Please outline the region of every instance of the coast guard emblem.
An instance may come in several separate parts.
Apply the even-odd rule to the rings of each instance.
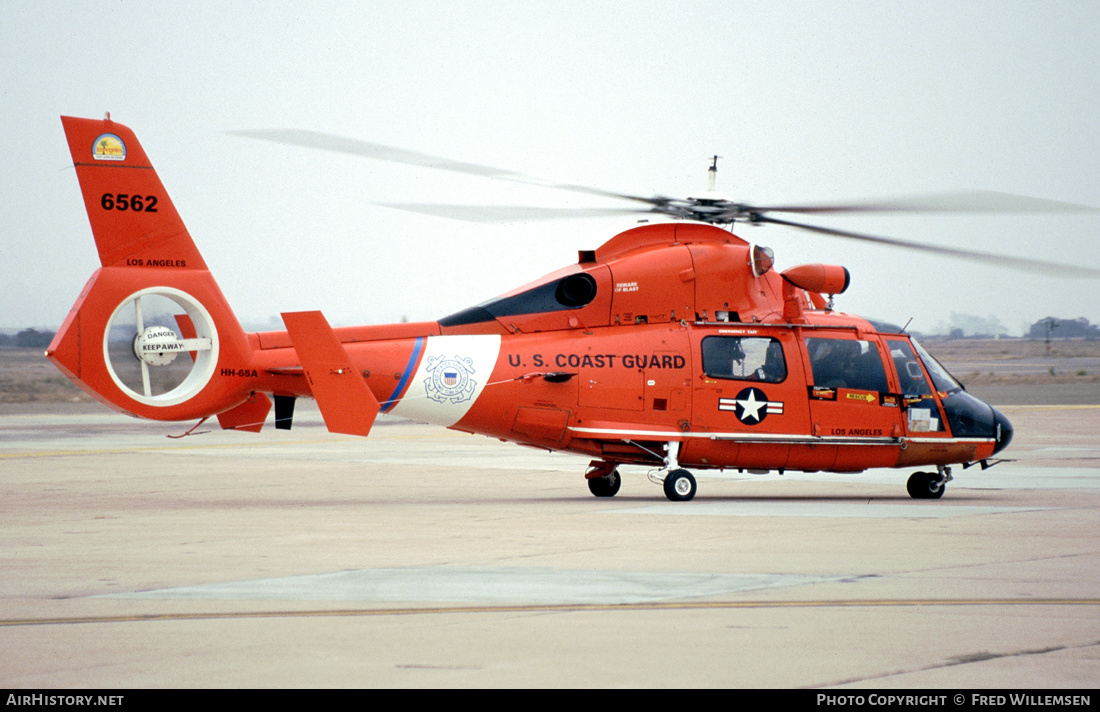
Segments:
[[[475,373],[473,366],[473,359],[459,357],[447,358],[440,357],[429,357],[425,370],[428,376],[425,382],[426,395],[431,400],[442,404],[448,401],[458,404],[472,398],[477,383],[471,378]]]

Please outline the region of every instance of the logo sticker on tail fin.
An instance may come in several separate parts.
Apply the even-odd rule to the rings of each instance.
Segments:
[[[103,161],[121,161],[125,160],[126,154],[126,148],[124,143],[116,134],[106,133],[97,137],[93,145],[92,157],[96,160]]]

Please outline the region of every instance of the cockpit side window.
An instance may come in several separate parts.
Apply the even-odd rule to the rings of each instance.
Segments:
[[[917,342],[895,338],[888,338],[887,342],[895,368],[910,433],[932,432],[945,433],[944,422],[931,385],[922,368],[922,362],[932,378],[932,382],[941,394],[953,389],[942,387],[948,383],[938,379],[927,361],[920,357],[924,355]],[[951,379],[954,389],[960,387]],[[936,367],[942,370],[938,363],[932,360]]]
[[[958,383],[942,365],[934,358],[914,339],[912,339],[912,344],[917,351],[929,374],[937,390],[947,393],[951,393],[963,389],[962,385]]]
[[[806,344],[813,375],[814,386],[828,388],[840,388],[880,392],[885,392],[889,390],[884,368],[875,342],[858,340],[833,338],[806,338]]]
[[[926,379],[920,364],[908,342],[897,340],[890,340],[888,343],[897,374],[900,390],[903,395],[931,395],[932,391]]]
[[[702,357],[704,372],[708,377],[726,379],[754,381],[769,383],[780,383],[787,378],[787,366],[781,343],[777,339],[763,337],[709,336],[702,340]]]

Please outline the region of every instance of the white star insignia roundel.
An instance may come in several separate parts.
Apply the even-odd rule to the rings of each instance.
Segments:
[[[733,411],[741,422],[748,425],[755,425],[763,421],[770,414],[783,414],[783,402],[769,401],[765,393],[760,389],[753,387],[742,389],[733,399],[725,398],[719,398],[719,410]]]

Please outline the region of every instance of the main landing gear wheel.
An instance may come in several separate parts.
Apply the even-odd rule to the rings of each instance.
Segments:
[[[685,469],[676,469],[669,472],[665,477],[663,484],[664,491],[667,498],[671,501],[689,501],[695,496],[697,489],[697,484],[695,479],[689,471]]]
[[[597,497],[612,497],[619,491],[621,484],[621,478],[617,470],[608,475],[599,477],[592,478],[587,480],[590,492]]]
[[[621,477],[616,467],[612,464],[599,461],[593,461],[586,475],[589,489],[594,496],[601,497],[612,497],[619,491],[621,484]]]
[[[916,472],[907,480],[907,491],[912,498],[921,499],[938,499],[942,496],[946,488],[946,483],[941,476],[935,473],[923,472]]]

